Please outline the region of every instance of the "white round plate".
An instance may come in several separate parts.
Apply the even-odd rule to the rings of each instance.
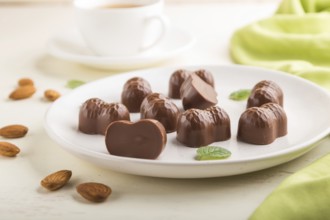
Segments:
[[[195,43],[195,38],[189,33],[184,30],[175,27],[171,27],[161,43],[151,50],[143,54],[134,56],[111,57],[99,56],[93,54],[85,44],[78,30],[73,30],[62,33],[51,40],[48,47],[48,52],[53,56],[57,58],[74,62],[93,67],[106,69],[119,70],[135,69],[150,66],[172,58],[190,48]]]
[[[150,82],[154,92],[168,93],[168,85],[169,77],[176,68],[163,68],[142,70],[113,76],[92,82],[75,89],[70,93],[57,100],[49,109],[45,118],[45,127],[51,138],[72,154],[90,162],[115,171],[139,175],[174,178],[198,178],[223,176],[240,174],[267,168],[289,161],[300,156],[313,148],[316,142],[328,135],[330,130],[330,97],[328,93],[319,87],[308,81],[288,74],[259,68],[233,65],[234,66],[197,66],[179,67],[194,70],[203,68],[212,72],[215,79],[216,90],[218,94],[219,106],[225,109],[231,119],[231,125],[232,137],[228,141],[212,143],[213,146],[221,146],[231,151],[233,156],[225,160],[203,161],[195,161],[196,149],[183,146],[176,141],[176,132],[168,134],[168,140],[165,148],[157,160],[129,158],[110,155],[106,149],[104,136],[83,134],[77,130],[79,109],[82,103],[91,97],[97,97],[109,102],[120,102],[121,93],[123,85],[129,78],[137,76],[143,77]],[[274,80],[284,91],[284,106],[288,119],[288,134],[269,145],[253,145],[240,142],[236,140],[238,119],[246,106],[246,101],[232,101],[228,97],[231,92],[241,89],[251,88],[260,80]],[[132,114],[133,120],[138,120],[139,114]],[[181,107],[180,101],[175,102]]]

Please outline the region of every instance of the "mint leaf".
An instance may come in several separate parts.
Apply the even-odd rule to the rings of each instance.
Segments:
[[[251,92],[251,90],[249,89],[240,89],[242,90],[238,90],[231,93],[229,97],[232,100],[237,101],[241,101],[245,100],[250,96]]]
[[[218,160],[227,158],[231,156],[231,152],[224,148],[215,146],[204,146],[206,147],[201,147],[197,149],[197,155],[196,159],[199,160]]]
[[[78,87],[84,84],[85,84],[85,82],[80,80],[69,80],[66,85],[66,87],[73,89]]]

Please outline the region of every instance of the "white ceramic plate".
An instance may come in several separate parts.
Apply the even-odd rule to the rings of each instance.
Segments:
[[[45,127],[51,138],[72,154],[90,162],[119,172],[148,176],[178,178],[194,178],[213,177],[240,174],[267,168],[289,161],[305,153],[314,147],[316,142],[326,136],[330,130],[330,99],[329,94],[319,87],[303,79],[287,74],[275,71],[243,66],[192,66],[183,68],[193,70],[204,68],[213,73],[220,106],[226,110],[231,119],[232,138],[228,141],[213,143],[212,145],[221,146],[231,151],[233,156],[225,160],[209,161],[195,161],[196,149],[183,146],[176,141],[175,133],[168,134],[168,142],[164,150],[157,160],[150,160],[120,157],[111,155],[107,152],[103,135],[87,135],[77,131],[79,107],[88,98],[97,97],[109,102],[119,102],[123,85],[130,77],[141,76],[149,81],[154,92],[168,93],[168,81],[171,74],[176,68],[147,69],[109,77],[79,87],[56,101],[47,112],[45,119]],[[278,139],[270,145],[253,145],[237,142],[236,137],[238,120],[246,105],[246,101],[237,102],[227,99],[230,93],[240,89],[251,88],[258,82],[265,79],[275,81],[284,90],[284,106],[288,119],[288,135]],[[138,120],[139,114],[132,114],[133,120]],[[179,101],[175,102],[180,105]]]
[[[60,34],[51,40],[48,47],[48,52],[54,57],[74,62],[93,67],[106,69],[119,70],[135,69],[150,66],[165,61],[178,55],[191,47],[195,41],[194,37],[189,33],[184,30],[175,27],[171,27],[168,32],[163,41],[156,47],[144,54],[135,56],[111,57],[96,56],[85,45],[81,36],[77,30],[71,30]]]

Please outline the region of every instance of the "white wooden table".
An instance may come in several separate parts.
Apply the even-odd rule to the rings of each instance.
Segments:
[[[263,200],[280,182],[292,173],[306,166],[316,159],[329,152],[329,139],[316,148],[305,155],[293,161],[267,170],[231,177],[203,179],[166,179],[145,177],[123,174],[100,168],[75,157],[63,150],[47,136],[43,127],[43,117],[50,104],[42,99],[43,91],[50,88],[56,89],[63,94],[71,91],[64,87],[68,79],[76,79],[90,81],[107,76],[115,72],[89,68],[76,64],[55,59],[47,55],[46,46],[51,37],[74,26],[70,4],[20,5],[7,5],[0,7],[0,126],[15,123],[28,125],[30,131],[26,137],[11,141],[21,147],[21,153],[15,158],[0,158],[1,179],[0,184],[0,220],[15,219],[47,220],[58,219],[77,219],[81,220],[100,219],[139,219],[143,220],[166,219],[246,219]],[[197,37],[196,45],[180,57],[163,64],[162,66],[173,66],[207,64],[231,64],[228,54],[228,42],[234,30],[255,20],[270,16],[276,8],[276,3],[240,3],[176,4],[168,3],[165,11],[173,23],[190,31]],[[91,204],[80,199],[75,190],[75,184],[88,181],[104,182],[112,187],[113,193],[104,204]],[[52,172],[62,169],[70,169],[74,173],[69,185],[56,192],[44,192],[39,183],[42,178]],[[38,92],[30,99],[14,102],[7,99],[8,95],[16,85],[17,79],[27,77],[34,79]]]

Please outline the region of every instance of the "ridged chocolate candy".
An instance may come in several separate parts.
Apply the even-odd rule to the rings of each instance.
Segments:
[[[238,140],[248,143],[253,144],[260,145],[264,145],[272,143],[276,138],[284,136],[287,134],[287,117],[285,112],[282,107],[278,104],[274,103],[268,103],[258,107],[252,107],[247,109],[241,116],[239,120],[238,131]]]
[[[134,77],[127,81],[124,86],[121,97],[122,103],[128,108],[129,112],[140,112],[140,106],[144,98],[152,92],[150,84],[144,79],[140,77]]]
[[[130,116],[127,108],[123,104],[117,103],[107,103],[100,99],[96,98],[91,98],[84,102],[80,109],[79,118],[79,122],[78,129],[82,132],[88,134],[100,134],[104,135],[107,126],[112,122],[118,120],[130,120]]]
[[[183,144],[189,147],[196,147],[205,146],[218,141],[223,141],[228,140],[231,136],[230,123],[230,119],[228,115],[224,110],[217,106],[215,106],[204,110],[196,109],[190,109],[186,111],[179,116],[177,128],[177,140]]]
[[[105,137],[105,141],[107,149],[110,154],[118,156],[138,158],[149,159],[156,159],[160,154],[163,150],[166,144],[167,139],[165,130],[162,124],[156,120],[150,119],[142,119],[134,123],[127,121],[117,121],[110,124],[107,129]]]
[[[164,127],[167,133],[170,133],[176,131],[177,121],[178,116],[180,112],[177,106],[167,97],[162,94],[158,93],[151,93],[144,99],[141,105],[140,114],[141,112],[141,119],[154,119],[160,122]]]
[[[217,94],[214,88],[201,79],[201,78],[194,73],[188,77],[182,85],[180,89],[180,91],[183,107],[186,110],[191,108],[204,109],[208,108],[217,104]]]
[[[267,80],[263,80],[256,84],[252,90],[247,102],[247,108],[254,107],[259,107],[264,104],[269,103],[276,103],[280,105],[281,106],[283,106],[283,94],[282,90],[275,82]]]

